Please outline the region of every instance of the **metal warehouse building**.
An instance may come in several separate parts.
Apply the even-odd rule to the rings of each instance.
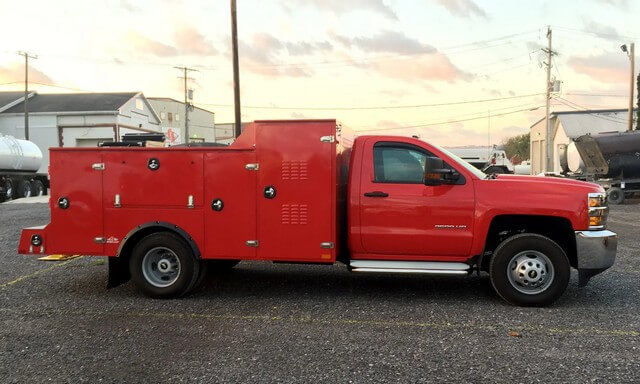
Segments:
[[[628,118],[628,109],[609,109],[607,110],[597,110],[553,112],[550,117],[552,132],[553,151],[552,155],[554,172],[558,173],[562,171],[558,155],[561,146],[566,146],[578,137],[587,134],[596,134],[610,132],[623,132],[627,130]],[[546,120],[543,118],[532,125],[530,139],[531,170],[532,174],[539,174],[545,171],[547,142],[546,125]]]

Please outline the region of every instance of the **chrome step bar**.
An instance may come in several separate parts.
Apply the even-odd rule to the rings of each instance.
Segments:
[[[349,265],[352,272],[366,272],[389,273],[418,273],[436,275],[468,275],[471,271],[471,266],[465,263],[453,262],[435,262],[413,261],[397,261],[375,260],[351,260]]]

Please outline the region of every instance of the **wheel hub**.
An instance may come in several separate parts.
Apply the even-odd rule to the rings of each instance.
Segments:
[[[170,286],[175,283],[180,275],[181,269],[180,261],[176,254],[170,249],[163,247],[157,247],[148,251],[143,258],[142,263],[142,270],[144,277],[151,285],[162,288]]]
[[[521,252],[515,255],[509,264],[508,277],[512,286],[519,291],[526,294],[537,294],[542,292],[547,289],[553,280],[554,276],[554,272],[552,264],[547,256],[537,251],[530,250]]]
[[[166,259],[163,259],[159,261],[157,265],[159,271],[165,273],[169,272],[171,267],[171,263],[170,261]]]

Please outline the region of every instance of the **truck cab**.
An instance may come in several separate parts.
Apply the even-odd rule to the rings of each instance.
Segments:
[[[604,193],[600,186],[578,181],[507,175],[486,175],[443,148],[414,138],[386,136],[355,136],[334,120],[306,120],[298,121],[255,121],[230,147],[112,148],[57,148],[51,150],[51,224],[23,230],[18,252],[25,254],[73,253],[109,257],[109,286],[115,286],[130,279],[148,296],[164,298],[180,297],[194,288],[204,277],[206,268],[225,269],[243,260],[324,264],[345,263],[352,272],[440,275],[451,276],[488,272],[496,293],[516,305],[548,305],[560,297],[569,282],[570,268],[578,268],[581,286],[614,263],[618,235],[605,229],[608,210]]]

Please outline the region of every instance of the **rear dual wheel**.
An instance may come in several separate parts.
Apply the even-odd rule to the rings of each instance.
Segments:
[[[190,246],[185,241],[175,234],[166,232],[159,232],[147,236],[140,240],[133,250],[130,261],[130,271],[132,279],[136,285],[145,295],[155,298],[177,298],[187,293],[195,286],[200,274],[200,261],[196,259]]]
[[[9,178],[5,178],[1,180],[2,184],[2,194],[0,197],[0,202],[3,201],[7,201],[13,199],[14,187],[12,180]]]
[[[561,247],[552,240],[542,235],[526,233],[513,236],[502,242],[495,251],[490,264],[490,275],[492,284],[497,293],[505,300],[515,305],[524,306],[546,306],[556,301],[565,291],[569,281],[570,273],[570,266],[567,256]]]

